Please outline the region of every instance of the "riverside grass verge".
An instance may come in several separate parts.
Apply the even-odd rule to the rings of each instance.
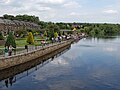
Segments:
[[[46,40],[46,37],[41,38],[37,37],[34,37],[34,42],[35,40],[34,44],[29,44],[26,42],[26,38],[17,38],[15,42],[16,42],[16,47],[17,45],[16,51],[19,51],[26,50],[24,49],[25,45],[32,46],[41,46],[42,45],[41,42],[42,40]],[[4,53],[4,45],[0,46],[0,55],[3,55]],[[49,41],[48,39],[47,43],[51,43],[50,39]],[[23,48],[18,48],[21,47]]]

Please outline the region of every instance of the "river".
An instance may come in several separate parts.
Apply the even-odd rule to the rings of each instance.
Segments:
[[[11,78],[4,80],[3,79],[0,83],[0,90],[120,90],[120,37],[118,36],[119,37],[114,37],[101,39],[95,38],[85,38],[73,44],[72,45],[70,49],[66,51],[62,54],[58,55],[52,60],[50,59],[45,62],[41,65],[41,64],[35,67],[17,75]],[[5,80],[7,83],[8,84],[5,84]]]

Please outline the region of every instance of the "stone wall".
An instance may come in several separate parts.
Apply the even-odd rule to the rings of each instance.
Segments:
[[[63,42],[52,46],[46,47],[42,49],[37,50],[32,52],[26,53],[19,55],[14,56],[12,57],[4,58],[0,59],[0,70],[1,70],[14,66],[24,63],[28,62],[35,59],[43,56],[53,52],[59,49],[61,49],[61,48],[71,44],[71,41],[65,41],[67,42]]]
[[[60,48],[60,49],[48,54],[36,59],[32,60],[28,62],[17,65],[6,69],[0,70],[0,81],[6,79],[7,78],[11,78],[9,77],[14,76],[20,73],[22,73],[34,67],[36,71],[39,67],[38,65],[42,64],[41,65],[41,67],[54,60],[54,58],[59,57],[57,56],[61,55],[70,49],[71,45],[67,45],[67,46]]]

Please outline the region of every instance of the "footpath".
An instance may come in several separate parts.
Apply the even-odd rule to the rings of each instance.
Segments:
[[[24,48],[26,47],[17,47],[17,49],[22,49],[18,51],[15,51],[17,52],[12,51],[12,55],[10,56],[5,57],[4,49],[2,48],[0,48],[1,49],[3,50],[3,54],[1,56],[0,54],[0,59],[11,57],[13,57],[19,55],[28,53],[38,50],[48,47],[55,45],[59,43],[62,43],[66,41],[61,41],[63,42],[59,42],[48,44],[41,46],[42,45],[38,46],[28,46],[28,50],[26,49]]]
[[[73,40],[66,40],[68,41],[64,41],[57,43],[55,43],[43,46],[43,47],[38,46],[37,48],[37,46],[29,48],[28,53],[27,51],[23,51],[23,53],[18,54],[6,57],[1,57],[0,60],[0,70],[1,70],[12,67],[18,65],[32,61],[33,61],[37,58],[41,58],[40,57],[43,59],[39,59],[40,61],[45,59],[45,57],[42,57],[53,52],[55,52],[59,50],[60,49],[70,47],[71,44]],[[32,51],[29,51],[30,50]]]

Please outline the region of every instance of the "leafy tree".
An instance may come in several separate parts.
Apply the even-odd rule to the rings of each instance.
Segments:
[[[48,31],[48,36],[51,41],[52,37],[54,37],[54,32],[52,31]]]
[[[95,35],[95,31],[93,29],[91,32],[90,30],[90,35],[94,37]]]
[[[104,30],[100,30],[99,35],[97,36],[101,37],[105,36],[104,33],[105,33]]]
[[[58,25],[51,23],[50,22],[46,29],[48,32],[48,36],[51,40],[52,37],[54,37],[54,33],[57,32],[57,33],[60,32],[60,29]]]
[[[54,34],[55,39],[56,38],[58,37],[58,33],[56,31]]]
[[[40,21],[38,17],[29,15],[24,14],[26,15],[20,15],[14,16],[5,14],[4,16],[3,14],[3,18],[6,19],[14,20],[25,21],[37,23],[41,28],[42,29],[48,30],[47,31],[47,33],[50,38],[53,37],[54,37],[54,33],[56,32],[59,33],[60,31],[60,29],[71,29],[71,31],[74,27],[75,26],[76,28],[81,30],[81,32],[84,32],[89,35],[93,35],[94,34],[95,36],[99,36],[103,35],[101,36],[106,35],[104,36],[112,35],[116,35],[120,34],[120,24],[109,24],[105,23],[101,24],[96,23],[98,24],[94,23],[75,23],[77,22],[71,23],[64,23],[62,22],[58,23],[48,22]]]
[[[14,20],[16,18],[12,15],[8,15],[7,14],[3,15],[4,20],[5,19]]]
[[[4,38],[1,32],[0,33],[0,40],[4,40]]]
[[[25,21],[37,23],[39,22],[39,18],[35,16],[23,15],[17,15],[15,18],[16,20]]]
[[[18,16],[8,15],[6,14],[2,16],[4,17],[2,18],[12,20],[27,21],[30,22],[39,23],[39,18],[35,16],[25,15],[16,15]]]
[[[34,44],[34,40],[32,32],[28,32],[27,43],[32,44]]]
[[[9,32],[9,34],[5,43],[5,48],[7,46],[9,49],[10,45],[15,48],[16,48],[15,36],[14,36],[13,32]]]
[[[45,30],[44,35],[45,36],[47,37],[47,32]]]
[[[61,29],[65,29],[66,27],[66,25],[65,24],[61,22],[62,23],[56,23],[56,26],[57,24],[60,28]]]

